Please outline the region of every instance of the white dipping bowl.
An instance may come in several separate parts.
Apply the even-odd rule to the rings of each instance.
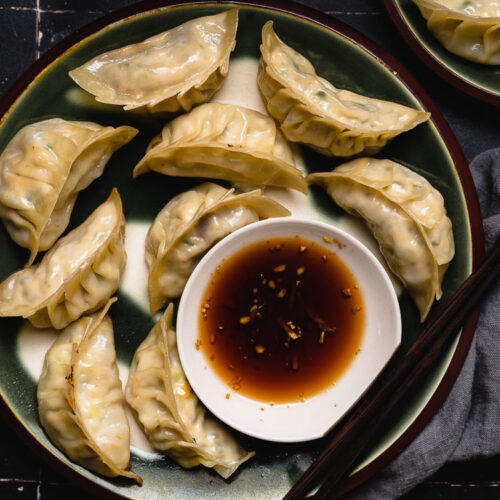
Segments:
[[[367,390],[390,359],[399,345],[401,338],[401,319],[399,305],[393,286],[385,270],[369,250],[353,237],[334,226],[321,222],[291,217],[269,219],[254,223],[239,229],[216,244],[202,259],[190,277],[181,298],[177,319],[177,339],[179,355],[188,380],[198,397],[211,412],[221,420],[238,431],[257,438],[279,442],[300,442],[322,437],[330,430]],[[296,235],[330,249],[323,239],[325,235],[346,245],[342,249],[335,248],[336,254],[353,274],[361,290],[364,302],[365,324],[359,352],[344,372],[331,386],[303,402],[275,403],[271,404],[246,397],[234,390],[214,372],[202,349],[197,350],[195,344],[199,336],[199,316],[203,297],[212,274],[221,263],[242,249],[254,243],[271,238],[292,237]]]

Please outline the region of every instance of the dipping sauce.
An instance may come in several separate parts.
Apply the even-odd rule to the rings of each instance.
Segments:
[[[336,254],[342,252],[342,244],[325,237],[325,245],[305,240],[298,236],[264,240],[245,247],[218,266],[203,296],[199,311],[200,336],[196,343],[196,349],[202,349],[207,360],[218,375],[231,388],[250,398],[269,403],[281,403],[303,401],[332,385],[351,363],[360,347],[365,322],[362,295],[353,275]]]

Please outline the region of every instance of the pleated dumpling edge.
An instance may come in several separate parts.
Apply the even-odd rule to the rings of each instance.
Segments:
[[[123,106],[125,110],[144,110],[150,113],[173,113],[181,110],[187,111],[196,105],[207,101],[222,84],[228,72],[230,54],[234,50],[238,19],[238,9],[232,9],[215,15],[197,18],[137,43],[129,45],[100,54],[81,66],[70,71],[69,75],[81,88],[94,95],[97,101],[110,104]]]
[[[173,304],[170,304],[161,318],[138,348],[134,356],[125,393],[127,402],[135,411],[138,419],[151,444],[154,448],[167,454],[183,467],[191,468],[201,464],[214,470],[224,478],[230,477],[240,465],[252,457],[255,452],[247,452],[242,448],[224,425],[208,414],[187,381],[177,350],[176,333],[172,326]]]
[[[108,301],[104,308],[73,323],[63,330],[46,354],[42,372],[37,389],[38,411],[41,424],[50,438],[70,459],[91,470],[108,477],[124,476],[132,479],[141,485],[142,479],[130,469],[130,429],[124,406],[125,402],[117,367],[112,320],[107,315],[108,309],[117,298]]]
[[[325,79],[318,76],[315,69],[309,60],[282,41],[273,30],[273,21],[267,21],[262,30],[261,56],[258,75],[258,85],[265,102],[268,111],[278,122],[282,131],[288,140],[295,142],[302,142],[323,154],[330,156],[352,156],[360,153],[373,154],[379,151],[389,140],[402,133],[412,129],[429,118],[429,113],[392,102],[368,97],[343,89],[338,89]]]
[[[441,284],[448,265],[454,255],[454,240],[451,222],[447,215],[442,195],[423,177],[403,165],[387,159],[360,158],[341,165],[330,172],[311,174],[307,177],[308,182],[324,187],[335,202],[350,214],[363,218],[378,244],[381,252],[389,267],[401,281],[415,302],[420,313],[420,319],[424,322],[435,299],[439,300],[442,295]]]
[[[497,2],[479,2],[472,0],[461,2],[451,2],[431,0],[413,0],[427,22],[427,28],[447,50],[454,54],[474,62],[489,65],[500,65],[500,9]]]
[[[238,105],[209,102],[196,107],[188,113],[180,116],[167,123],[160,134],[152,140],[144,156],[135,167],[133,173],[134,178],[151,170],[170,176],[200,177],[245,183],[257,186],[270,186],[290,188],[307,194],[308,187],[302,172],[296,167],[292,149],[272,118],[260,112]]]

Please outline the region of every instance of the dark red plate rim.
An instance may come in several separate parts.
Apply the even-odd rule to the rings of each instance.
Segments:
[[[500,106],[500,95],[475,85],[462,77],[458,74],[451,71],[444,65],[439,60],[433,53],[427,50],[420,42],[406,22],[395,0],[384,0],[384,5],[392,22],[402,37],[410,48],[421,60],[421,61],[445,81],[471,96],[485,102],[496,106]]]
[[[9,90],[0,102],[0,125],[4,116],[16,100],[43,69],[76,43],[112,23],[140,13],[161,8],[219,3],[238,4],[245,6],[271,9],[305,19],[343,36],[363,48],[397,76],[420,102],[424,109],[431,112],[433,122],[447,146],[457,170],[462,186],[468,209],[472,242],[472,263],[475,270],[484,257],[484,235],[481,215],[474,184],[464,155],[453,133],[437,107],[417,81],[411,75],[395,58],[355,30],[334,18],[312,8],[285,0],[273,0],[257,2],[231,1],[216,2],[208,0],[193,1],[187,0],[146,0],[124,7],[100,18],[77,30],[50,49],[28,68]],[[461,369],[473,338],[479,310],[476,310],[464,327],[451,361],[435,392],[418,416],[396,441],[365,467],[351,476],[343,486],[342,494],[361,484],[394,459],[409,445],[436,412],[444,401]],[[21,422],[14,416],[6,402],[0,397],[0,411],[9,424],[14,428],[24,442],[29,446],[46,462],[69,479],[93,494],[102,498],[112,499],[124,498],[81,475],[62,462],[53,454],[36,440]]]

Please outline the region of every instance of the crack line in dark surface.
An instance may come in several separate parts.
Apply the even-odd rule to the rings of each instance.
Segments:
[[[367,15],[380,15],[383,13],[379,11],[325,11],[327,14],[332,15],[360,15],[358,16]]]
[[[61,9],[57,10],[49,9],[44,9],[36,7],[6,7],[0,4],[0,11],[4,10],[8,10],[18,12],[35,12],[38,14],[77,14],[80,12],[77,10],[67,10]],[[104,15],[109,11],[99,10],[88,10],[84,12],[87,14],[99,14]]]
[[[38,480],[34,479],[29,479],[11,478],[0,478],[0,483],[38,483]]]
[[[40,14],[40,0],[36,0],[36,6],[35,10],[36,14],[35,29],[35,60],[39,59],[40,53],[40,34],[39,30]]]
[[[484,487],[491,488],[495,488],[500,487],[500,481],[491,481],[469,482],[461,482],[439,481],[433,481],[429,480],[428,484],[434,486],[442,486],[456,488],[486,488]]]
[[[26,7],[4,6],[0,6],[0,11],[5,10],[5,11],[9,10],[16,11],[23,11],[54,14],[75,14],[80,11],[74,10],[65,10],[61,9],[57,10],[38,8],[38,1],[36,7]],[[89,10],[85,13],[92,14],[105,14],[105,11],[95,10]]]
[[[28,7],[6,6],[0,6],[0,10],[26,11],[30,12],[32,11],[38,14],[42,13],[57,14],[75,14],[80,11],[68,9],[44,9],[39,7],[39,0],[37,0],[37,4],[36,7]],[[334,11],[324,11],[330,15],[380,15],[383,13],[380,11],[346,11],[336,10]],[[105,14],[105,11],[97,10],[88,10],[87,13],[90,14]]]
[[[70,13],[77,13],[77,10],[55,10],[45,9],[39,8],[39,1],[37,1],[37,7],[26,7],[4,6],[0,6],[0,10],[26,11],[30,12],[59,14]],[[92,12],[91,10],[87,12]],[[98,12],[97,10],[93,12]]]
[[[24,11],[32,11],[36,9],[29,7],[11,6],[0,6],[0,10],[5,10]]]
[[[36,492],[36,500],[41,500],[42,494],[41,495],[42,483],[42,469],[40,466],[38,473],[38,482]],[[40,0],[37,0],[37,5],[39,1]]]

